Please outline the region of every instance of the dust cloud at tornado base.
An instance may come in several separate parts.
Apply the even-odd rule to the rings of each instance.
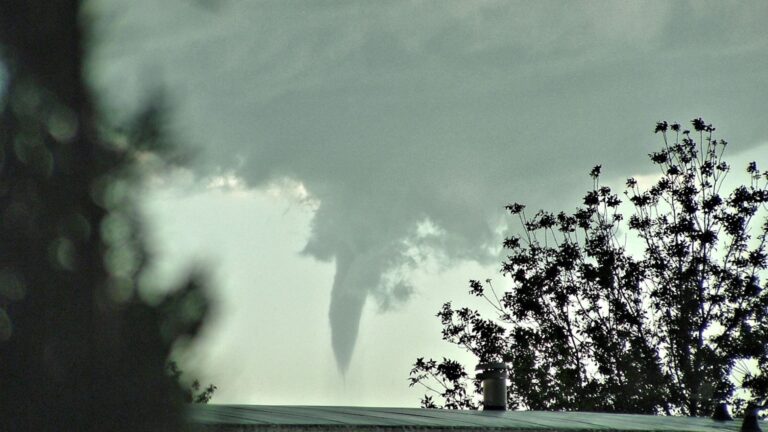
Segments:
[[[444,266],[462,260],[493,262],[506,220],[501,209],[509,201],[525,202],[532,209],[570,210],[590,183],[586,174],[594,164],[603,164],[605,175],[616,177],[641,174],[650,168],[646,155],[658,145],[651,128],[660,119],[686,121],[697,115],[715,123],[736,152],[766,142],[764,101],[768,99],[768,41],[762,26],[768,14],[765,3],[654,2],[632,5],[621,2],[392,2],[370,3],[218,1],[215,8],[201,8],[195,1],[175,0],[166,2],[101,0],[92,2],[98,37],[92,58],[93,83],[116,112],[139,105],[153,91],[162,87],[173,109],[171,122],[177,141],[197,150],[197,176],[234,175],[254,189],[287,180],[300,183],[317,207],[304,254],[336,264],[329,314],[336,363],[343,373],[352,361],[363,304],[372,298],[383,312],[405,302],[414,291],[434,288],[411,286],[408,275],[425,254],[438,253]]]

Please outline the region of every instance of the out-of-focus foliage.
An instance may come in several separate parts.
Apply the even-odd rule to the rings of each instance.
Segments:
[[[120,431],[180,430],[183,423],[181,412],[185,396],[165,372],[166,362],[175,342],[196,335],[209,307],[198,275],[193,275],[173,293],[147,303],[140,295],[140,276],[148,261],[134,199],[147,162],[164,154],[161,112],[151,106],[122,131],[109,126],[94,103],[84,76],[88,18],[76,0],[7,0],[0,6],[0,64],[4,70],[0,90],[0,430]]]
[[[501,272],[512,280],[509,291],[497,293],[491,282],[470,281],[470,294],[486,298],[497,315],[487,319],[479,311],[446,303],[437,315],[443,324],[443,339],[470,351],[482,361],[507,361],[511,370],[508,398],[511,407],[544,410],[583,410],[613,412],[684,414],[694,416],[710,415],[716,402],[727,401],[742,409],[746,398],[768,395],[768,294],[766,246],[768,223],[764,213],[768,199],[768,172],[760,172],[754,162],[747,167],[747,183],[726,193],[722,188],[730,166],[721,158],[727,142],[713,138],[714,128],[700,119],[692,120],[693,131],[683,130],[679,124],[658,123],[655,131],[663,136],[663,147],[648,156],[660,171],[660,179],[646,191],[633,178],[627,179],[625,195],[635,209],[626,222],[620,212],[621,199],[599,181],[600,165],[592,170],[593,187],[584,197],[583,205],[571,214],[540,211],[529,217],[520,203],[506,207],[522,223],[522,235],[508,238],[503,243],[509,254]],[[411,385],[422,384],[430,390],[421,403],[423,407],[476,408],[478,389],[461,365],[445,358],[442,362],[418,359],[410,374]],[[645,248],[639,257],[626,251],[626,232],[635,235]],[[744,373],[738,393],[730,377],[735,369]]]

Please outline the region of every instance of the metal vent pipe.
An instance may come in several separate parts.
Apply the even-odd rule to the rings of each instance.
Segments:
[[[505,363],[499,362],[489,362],[487,363],[481,363],[477,365],[476,370],[480,371],[476,376],[477,380],[481,380],[483,392],[483,410],[490,410],[503,411],[507,410],[507,387],[508,371]]]

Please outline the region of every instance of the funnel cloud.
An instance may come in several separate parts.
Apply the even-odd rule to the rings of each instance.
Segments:
[[[700,116],[717,124],[724,137],[743,151],[766,140],[764,100],[768,100],[768,39],[764,30],[768,7],[765,2],[586,2],[433,1],[353,2],[218,2],[215,11],[181,0],[163,2],[102,0],[93,4],[102,38],[92,57],[94,85],[106,95],[106,105],[138,106],[147,91],[162,85],[175,107],[175,130],[179,141],[199,148],[199,175],[231,173],[256,189],[287,178],[301,183],[318,206],[304,254],[336,264],[336,274],[330,292],[331,343],[340,372],[350,368],[364,304],[373,300],[383,312],[407,301],[412,292],[433,290],[410,285],[407,270],[419,265],[418,250],[428,248],[439,251],[443,266],[459,260],[491,260],[504,228],[502,208],[509,201],[525,202],[531,208],[569,209],[578,204],[578,194],[591,184],[585,173],[600,162],[607,177],[641,174],[648,168],[647,155],[656,145],[651,127],[660,119],[688,120]],[[418,227],[428,222],[438,234],[421,236]]]
[[[348,253],[341,253],[337,256],[336,272],[332,290],[329,317],[332,333],[332,346],[339,369],[344,372],[348,369],[354,347],[358,334],[358,330],[362,309],[367,296],[367,292],[370,287],[375,285],[375,281],[365,281],[365,276],[371,276],[368,272],[358,264],[354,264],[354,258]]]

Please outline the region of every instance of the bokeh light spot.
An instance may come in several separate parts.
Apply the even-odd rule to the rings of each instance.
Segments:
[[[110,247],[104,258],[104,263],[109,273],[116,277],[129,277],[133,275],[137,269],[139,261],[137,255],[132,247],[125,245],[121,247]]]
[[[63,107],[57,107],[50,115],[47,120],[47,128],[52,137],[61,143],[70,143],[77,133],[78,129],[78,123],[77,118],[72,111]]]
[[[71,271],[75,270],[76,264],[76,250],[72,241],[65,237],[60,237],[49,244],[49,256],[53,264],[60,269]]]
[[[7,270],[2,270],[0,273],[0,298],[12,301],[17,301],[23,299],[26,294],[26,285],[20,276],[14,272]]]
[[[130,236],[131,229],[130,222],[123,214],[114,212],[108,215],[101,223],[101,234],[106,243],[113,246],[119,246],[127,242]]]

